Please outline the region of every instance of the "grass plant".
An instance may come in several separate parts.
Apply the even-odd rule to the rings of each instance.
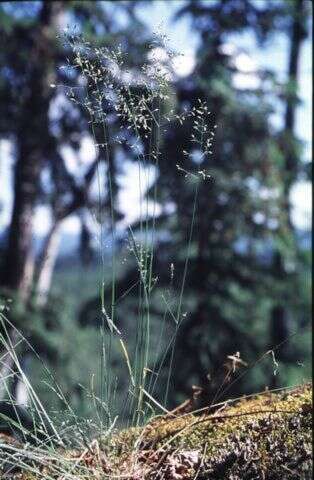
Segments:
[[[100,396],[106,404],[110,405],[114,396],[114,383],[110,375],[110,363],[112,346],[114,338],[118,338],[122,356],[126,363],[130,378],[129,396],[132,424],[139,427],[152,409],[149,403],[158,373],[154,371],[151,353],[157,346],[152,344],[151,331],[151,297],[156,281],[158,272],[154,272],[154,252],[156,241],[157,188],[155,183],[153,195],[152,213],[150,213],[148,195],[145,195],[150,183],[148,167],[152,164],[157,172],[162,136],[171,122],[178,122],[182,125],[189,116],[194,118],[191,139],[197,146],[203,157],[211,154],[211,148],[215,130],[210,127],[210,114],[206,105],[201,101],[189,111],[177,112],[168,106],[173,102],[171,62],[175,54],[167,48],[164,39],[159,39],[149,47],[148,61],[142,65],[137,73],[124,70],[126,62],[121,47],[114,50],[108,48],[94,47],[82,38],[70,34],[65,37],[73,55],[69,68],[79,69],[83,87],[67,89],[67,96],[75,103],[79,102],[88,111],[96,154],[107,164],[108,189],[111,217],[111,231],[112,245],[115,245],[117,224],[114,213],[116,208],[112,184],[112,151],[115,143],[124,143],[138,164],[138,189],[140,198],[138,228],[136,233],[129,226],[129,248],[133,255],[138,271],[138,311],[136,331],[136,345],[134,353],[129,352],[127,343],[116,323],[116,259],[114,247],[112,257],[111,303],[105,298],[104,281],[101,282],[101,297],[103,321],[102,334],[102,368],[101,373],[104,383]],[[205,171],[187,172],[177,164],[178,171],[183,172],[188,181],[192,181],[195,192],[190,230],[187,234],[187,254],[179,297],[165,304],[164,322],[169,314],[174,321],[174,334],[167,348],[171,350],[170,368],[165,390],[165,402],[167,400],[176,333],[182,319],[182,303],[188,267],[189,255],[194,225],[199,183],[210,177]],[[119,124],[120,133],[113,138],[110,131],[113,116]],[[167,62],[156,59],[153,54],[162,48],[167,57]],[[99,203],[106,193],[98,174]],[[103,225],[100,224],[100,237],[102,249]],[[109,425],[113,418],[108,418]]]
[[[151,302],[158,275],[154,268],[155,250],[157,242],[156,221],[158,209],[158,187],[154,186],[152,206],[147,191],[150,186],[150,164],[157,172],[163,136],[169,125],[175,122],[182,125],[187,118],[193,118],[191,137],[202,157],[211,155],[215,128],[212,124],[208,106],[200,100],[189,110],[177,112],[174,106],[171,62],[175,54],[167,48],[163,39],[149,46],[151,54],[136,73],[125,68],[125,55],[121,48],[111,49],[94,46],[79,36],[68,33],[64,37],[70,56],[68,68],[79,72],[79,86],[61,86],[69,100],[88,111],[95,152],[98,159],[98,194],[100,207],[109,197],[110,213],[109,225],[112,247],[110,296],[105,288],[104,273],[107,268],[105,257],[101,254],[103,276],[100,280],[100,290],[102,325],[100,333],[100,390],[96,392],[92,387],[89,394],[97,415],[97,425],[92,425],[78,418],[50,371],[46,371],[51,391],[63,402],[69,421],[57,426],[45,409],[24,372],[16,352],[16,346],[22,341],[37,355],[25,338],[9,321],[5,312],[1,312],[2,335],[1,340],[7,355],[12,356],[15,367],[6,380],[11,380],[11,374],[19,377],[26,386],[34,419],[34,437],[38,427],[44,432],[44,439],[33,446],[26,442],[23,446],[11,439],[0,443],[0,457],[4,478],[12,478],[17,467],[23,470],[23,480],[48,479],[133,478],[196,478],[206,463],[211,445],[202,442],[203,456],[193,444],[181,457],[177,472],[177,450],[172,447],[180,437],[178,428],[165,435],[164,444],[158,442],[158,455],[152,459],[147,457],[145,461],[154,465],[155,475],[144,468],[140,445],[147,432],[143,426],[158,413],[168,418],[167,402],[177,333],[184,318],[182,310],[200,183],[208,180],[210,174],[204,170],[188,171],[177,164],[178,174],[183,173],[182,181],[190,182],[194,191],[193,212],[187,238],[186,258],[178,297],[172,297],[170,293],[163,294],[160,303],[165,306],[159,336],[152,338]],[[138,273],[138,281],[118,298],[116,286],[117,258],[116,250],[117,238],[116,197],[114,185],[113,145],[123,144],[138,164],[138,187],[140,199],[138,229],[128,228],[128,242]],[[124,433],[117,435],[116,425],[119,413],[115,410],[117,383],[111,368],[113,348],[119,348],[121,361],[125,366],[129,384],[124,403],[129,420],[127,438],[134,436],[129,455],[125,458],[120,444]],[[120,300],[137,288],[138,316],[127,320],[136,323],[135,351],[130,351],[127,339],[116,318]],[[170,353],[170,364],[162,402],[154,396],[163,362]],[[168,318],[172,325],[172,332],[165,350],[161,353],[162,337]],[[104,249],[105,223],[99,220],[100,251]],[[220,408],[219,395],[227,389],[223,383],[211,407]],[[167,62],[153,57],[160,47],[166,53]],[[113,452],[120,461],[115,475],[110,456]],[[112,135],[112,121],[119,124],[119,134]],[[180,428],[189,429],[185,419],[180,419]],[[171,285],[175,267],[171,264],[169,268]],[[103,163],[106,167],[106,184],[101,173]],[[162,361],[157,364],[156,352],[161,355]],[[307,395],[301,406],[309,403]],[[93,439],[89,438],[88,430],[93,432]],[[24,426],[14,425],[23,432]],[[171,450],[165,450],[165,445],[171,445]],[[166,468],[162,458],[168,458]],[[169,477],[171,471],[179,475]],[[10,333],[15,331],[14,342]],[[275,365],[276,361],[273,350],[272,357]],[[182,155],[191,155],[183,150]],[[13,405],[16,399],[9,398]],[[225,424],[227,430],[230,422]]]

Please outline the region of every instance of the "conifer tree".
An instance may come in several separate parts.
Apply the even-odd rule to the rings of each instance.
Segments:
[[[194,118],[188,119],[183,128],[174,126],[166,136],[159,162],[160,173],[158,177],[159,199],[164,207],[159,223],[160,230],[172,232],[158,247],[159,270],[166,272],[174,264],[177,298],[179,297],[180,279],[183,275],[186,256],[189,255],[189,265],[182,312],[188,312],[186,318],[180,320],[174,353],[170,353],[166,362],[174,370],[170,387],[172,403],[177,391],[189,396],[193,382],[205,388],[210,398],[239,393],[244,384],[251,389],[264,387],[273,372],[271,355],[265,356],[265,361],[235,382],[224,383],[225,373],[224,359],[237,351],[250,365],[283,340],[273,343],[276,338],[270,338],[270,314],[276,306],[279,292],[291,292],[291,288],[297,288],[292,275],[287,271],[280,273],[273,259],[284,228],[288,239],[293,232],[284,219],[287,213],[284,202],[287,185],[283,162],[291,156],[270,123],[270,116],[273,111],[270,93],[279,88],[274,72],[257,71],[258,85],[250,88],[236,88],[233,75],[237,72],[236,51],[231,56],[226,47],[232,42],[232,35],[249,32],[252,39],[264,44],[280,28],[287,31],[290,23],[296,24],[287,1],[262,4],[251,1],[227,1],[220,2],[190,1],[176,16],[189,15],[199,34],[200,42],[195,69],[191,75],[177,83],[177,107],[179,114],[185,108],[197,107],[199,99],[207,104],[212,113],[208,124],[217,126],[212,156],[202,157],[191,135]],[[192,246],[188,254],[186,246],[189,227],[193,213],[195,186],[178,175],[177,165],[186,172],[205,171],[212,176],[210,180],[199,182]],[[285,341],[298,325],[298,315],[293,312],[295,296],[285,294],[285,301],[293,318],[285,333]],[[289,361],[296,362],[299,351],[289,346]],[[285,244],[285,256],[287,260],[295,248],[288,240]],[[289,168],[289,186],[297,179],[297,170]],[[159,286],[165,286],[167,282],[165,275],[161,275]],[[299,162],[298,153],[294,151],[294,165]],[[286,115],[291,116],[291,106],[289,102]],[[281,360],[280,350],[275,350]]]

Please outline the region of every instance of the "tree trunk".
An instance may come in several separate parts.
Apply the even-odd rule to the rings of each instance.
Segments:
[[[1,284],[10,290],[18,291],[20,298],[26,301],[29,295],[33,277],[34,265],[34,258],[32,250],[33,236],[33,220],[36,203],[38,198],[40,177],[49,140],[48,112],[50,97],[50,87],[53,61],[51,44],[54,40],[55,32],[51,27],[56,25],[62,4],[58,2],[44,2],[40,14],[40,23],[38,28],[34,31],[33,46],[29,59],[29,68],[27,74],[28,79],[27,85],[19,94],[21,98],[21,110],[16,141],[17,153],[14,176],[14,202],[3,271],[1,277]]]
[[[59,249],[60,237],[60,230],[61,222],[56,221],[52,226],[46,238],[37,268],[36,274],[37,278],[35,286],[35,293],[37,306],[42,307],[46,304],[51,285],[52,277]]]
[[[49,121],[49,106],[51,95],[50,83],[52,83],[55,68],[53,55],[56,29],[63,6],[63,2],[43,2],[39,15],[38,27],[34,28],[33,35],[31,39],[32,45],[28,60],[28,70],[25,75],[26,83],[17,94],[20,100],[19,115],[16,138],[16,159],[14,175],[14,198],[12,214],[4,260],[4,264],[0,279],[0,285],[13,292],[17,292],[21,300],[27,304],[31,290],[34,270],[33,237],[33,218],[39,195],[40,178],[50,140]],[[15,397],[17,392],[12,390],[12,382],[7,382],[7,376],[15,372],[14,358],[5,350],[2,354],[0,369],[0,396],[6,393],[8,388]],[[16,331],[9,332],[11,345],[15,343]]]
[[[287,97],[285,113],[284,136],[286,147],[286,152],[285,169],[283,177],[284,184],[283,189],[284,192],[283,205],[285,212],[286,223],[292,234],[293,228],[291,221],[290,195],[291,187],[297,176],[298,172],[298,154],[293,146],[293,142],[295,135],[295,123],[297,104],[298,76],[300,60],[300,54],[302,42],[306,37],[306,29],[305,25],[306,15],[305,11],[306,7],[306,0],[295,0],[292,13],[292,19],[289,39],[290,43],[288,66],[288,83],[290,91]],[[272,309],[270,316],[270,338],[271,348],[282,343],[287,337],[289,333],[288,328],[288,314],[286,304],[286,299],[282,293],[282,298],[279,298],[277,303]],[[274,255],[273,268],[276,274],[280,279],[284,280],[286,274],[283,255],[280,251],[275,251]],[[271,387],[276,387],[278,382],[277,377],[274,376]],[[283,356],[285,352],[280,351]]]
[[[301,46],[303,41],[307,36],[306,25],[306,4],[305,0],[295,0],[294,6],[293,17],[290,33],[290,44],[288,72],[289,92],[286,105],[285,114],[285,131],[288,137],[292,139],[295,134],[295,124],[298,95],[298,78],[300,59]],[[286,157],[285,168],[286,172],[285,193],[286,199],[288,200],[292,183],[293,183],[298,172],[298,159],[293,148],[289,148]],[[288,212],[290,215],[290,208]]]

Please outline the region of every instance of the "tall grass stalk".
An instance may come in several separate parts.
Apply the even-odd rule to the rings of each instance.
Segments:
[[[112,405],[113,381],[110,368],[113,340],[118,337],[122,356],[126,362],[130,378],[129,399],[132,422],[136,426],[142,423],[147,414],[148,403],[144,401],[144,392],[151,396],[155,388],[159,373],[163,365],[159,364],[159,371],[155,373],[156,361],[152,358],[157,346],[152,344],[151,329],[151,301],[155,281],[154,272],[154,250],[156,242],[157,196],[157,181],[155,181],[153,192],[153,213],[149,214],[149,199],[146,193],[149,186],[149,167],[153,166],[157,173],[162,141],[162,136],[169,123],[178,122],[182,125],[189,116],[194,118],[191,140],[196,143],[203,157],[211,154],[210,148],[214,131],[209,127],[207,106],[201,101],[189,111],[177,112],[167,106],[167,102],[172,94],[171,64],[173,53],[163,46],[168,56],[168,64],[157,61],[143,63],[135,76],[133,83],[126,78],[124,57],[121,48],[113,49],[94,47],[84,40],[69,34],[66,39],[73,53],[72,67],[80,71],[81,82],[85,85],[85,96],[75,95],[73,88],[69,88],[68,95],[71,100],[84,106],[89,114],[92,134],[95,148],[99,161],[103,158],[107,167],[111,222],[112,254],[111,303],[109,316],[103,278],[101,285],[101,305],[103,317],[102,340],[102,355],[100,396],[107,405]],[[115,216],[116,200],[113,190],[113,147],[115,142],[121,143],[121,139],[110,136],[110,116],[109,111],[118,120],[125,142],[138,165],[138,189],[140,198],[138,228],[137,233],[129,226],[129,247],[133,254],[138,272],[138,309],[136,333],[136,344],[134,353],[128,352],[128,346],[116,323],[116,223]],[[164,400],[168,399],[176,336],[182,319],[182,306],[196,212],[199,182],[209,177],[204,171],[188,172],[177,166],[191,180],[195,182],[193,208],[182,281],[178,298],[172,301],[173,307],[166,305],[163,317],[163,329],[168,315],[174,319],[174,335],[166,349],[171,350],[169,374],[166,382]],[[99,204],[103,203],[104,189],[98,173]],[[101,251],[103,247],[103,225],[100,221]],[[156,46],[154,42],[150,47],[153,54]],[[112,423],[112,417],[108,415],[108,424]],[[158,349],[162,343],[159,336]],[[148,145],[146,154],[144,145]]]

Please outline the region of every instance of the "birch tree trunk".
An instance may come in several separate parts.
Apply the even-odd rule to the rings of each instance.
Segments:
[[[40,307],[44,307],[47,301],[48,295],[50,290],[53,273],[58,254],[60,241],[61,231],[60,232],[61,222],[59,221],[55,221],[47,235],[42,251],[39,262],[37,267],[35,289],[36,304]]]

